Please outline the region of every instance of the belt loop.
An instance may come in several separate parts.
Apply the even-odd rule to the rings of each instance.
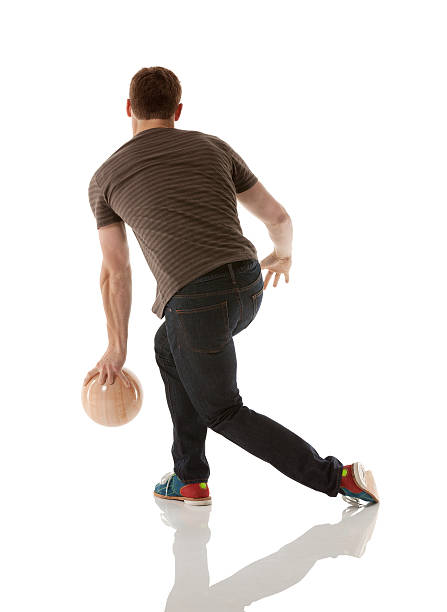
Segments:
[[[229,271],[232,281],[233,285],[237,286],[237,284],[233,268],[232,263],[227,263],[227,267]]]

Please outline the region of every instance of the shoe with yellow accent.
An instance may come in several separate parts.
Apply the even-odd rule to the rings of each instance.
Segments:
[[[343,467],[340,488],[340,493],[345,501],[352,505],[359,506],[366,504],[372,504],[380,502],[375,481],[371,471],[366,471],[362,463],[356,462]]]
[[[187,504],[194,505],[211,505],[211,499],[208,486],[206,482],[188,483],[183,482],[174,472],[168,472],[161,478],[160,482],[155,485],[154,496],[165,499],[172,500],[182,501]]]

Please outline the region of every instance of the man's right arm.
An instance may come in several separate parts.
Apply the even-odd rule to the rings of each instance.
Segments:
[[[291,257],[292,253],[292,248],[293,230],[291,218],[283,206],[278,202],[272,196],[258,180],[252,187],[240,193],[237,193],[237,199],[253,214],[265,224],[275,247],[274,251],[278,258],[282,259]]]

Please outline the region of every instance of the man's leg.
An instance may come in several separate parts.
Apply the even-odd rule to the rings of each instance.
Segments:
[[[155,356],[165,387],[167,401],[173,424],[173,435],[172,454],[174,462],[174,472],[184,483],[201,482],[208,482],[210,470],[205,454],[205,442],[207,431],[207,427],[193,406],[190,399],[179,378],[169,345],[166,332],[166,323],[164,322],[157,330],[154,341]]]
[[[272,419],[251,409],[244,405],[236,381],[237,362],[233,338],[231,338],[220,351],[206,352],[203,348],[195,349],[185,340],[185,325],[198,326],[198,321],[191,319],[190,315],[182,315],[176,312],[174,307],[167,307],[166,316],[167,334],[178,377],[183,384],[182,392],[186,391],[194,407],[200,415],[207,426],[254,455],[264,460],[289,477],[309,487],[335,497],[339,491],[343,464],[333,456],[322,458],[313,447],[297,435]],[[210,337],[209,347],[214,340],[213,331],[210,327],[205,333],[205,323],[199,325],[203,332],[200,340],[202,348]],[[220,301],[227,297],[231,316],[232,309],[240,310],[235,295],[220,295]],[[197,328],[192,327],[190,331],[190,339],[194,337]],[[184,317],[180,323],[179,316]],[[204,310],[210,315],[210,310]]]

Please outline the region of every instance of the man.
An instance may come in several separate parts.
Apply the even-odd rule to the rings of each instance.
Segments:
[[[96,220],[103,257],[100,282],[107,321],[109,347],[94,368],[87,373],[84,384],[99,371],[99,384],[114,384],[116,377],[128,384],[122,369],[126,358],[128,326],[131,301],[131,274],[125,224],[132,228],[157,283],[156,298],[151,310],[164,322],[157,331],[154,343],[155,355],[165,387],[167,401],[173,423],[173,471],[167,473],[155,487],[154,494],[158,497],[200,505],[212,503],[208,485],[209,467],[205,454],[205,438],[209,427],[298,482],[333,497],[340,493],[351,504],[376,503],[378,499],[373,477],[360,463],[345,465],[332,455],[322,459],[313,447],[291,431],[269,418],[244,406],[236,382],[236,358],[233,337],[248,326],[258,313],[264,292],[274,274],[273,288],[277,286],[282,273],[288,283],[291,264],[292,222],[286,210],[270,195],[240,156],[223,139],[197,131],[175,129],[174,124],[182,113],[180,82],[174,73],[163,67],[142,68],[132,78],[126,113],[132,120],[133,137],[113,153],[94,174],[89,185],[89,201]],[[265,224],[274,244],[274,251],[259,263],[255,246],[243,235],[237,212],[237,199]],[[268,269],[264,281],[261,269]]]

